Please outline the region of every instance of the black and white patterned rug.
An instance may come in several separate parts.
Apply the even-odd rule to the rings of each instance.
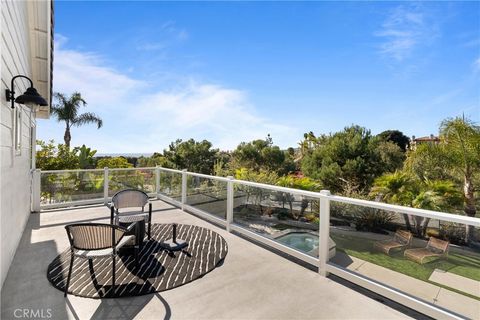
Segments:
[[[114,289],[111,285],[112,261],[110,257],[92,259],[93,271],[87,259],[75,258],[69,289],[69,293],[78,296],[93,298],[108,298],[143,295],[168,290],[186,284],[199,278],[211,271],[222,263],[227,254],[228,248],[226,241],[217,233],[209,229],[191,225],[177,225],[177,237],[186,240],[190,245],[184,250],[171,253],[161,248],[160,242],[171,237],[171,224],[152,224],[152,239],[145,242],[138,256],[139,262],[136,268],[133,254],[120,255],[117,259],[116,268],[116,284]],[[55,288],[64,291],[70,260],[70,250],[68,249],[50,263],[46,276]]]

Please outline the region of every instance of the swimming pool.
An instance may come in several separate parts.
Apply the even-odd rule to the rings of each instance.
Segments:
[[[283,244],[303,252],[307,253],[318,248],[319,243],[319,239],[317,235],[312,234],[304,232],[292,232],[275,239],[279,242]]]
[[[292,248],[307,254],[318,258],[319,252],[319,235],[313,232],[303,231],[288,231],[274,238],[278,242]],[[329,258],[335,257],[336,249],[336,244],[330,237],[329,242]]]

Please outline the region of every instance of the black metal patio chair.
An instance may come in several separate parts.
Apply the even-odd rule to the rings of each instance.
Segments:
[[[138,263],[138,247],[136,243],[135,235],[126,235],[126,233],[136,226],[134,222],[127,228],[111,224],[89,223],[80,223],[78,224],[72,224],[65,226],[70,243],[71,258],[64,295],[66,298],[68,291],[75,257],[76,258],[88,259],[91,270],[93,270],[92,258],[112,257],[112,290],[114,290],[115,284],[116,258],[120,248],[126,245],[134,245],[135,262]]]
[[[148,226],[147,231],[148,239],[151,239],[152,204],[149,200],[148,196],[145,192],[135,189],[126,189],[116,193],[112,198],[111,209],[111,223],[117,225],[121,223],[124,224],[128,224],[136,221],[140,218],[142,218]],[[148,212],[145,212],[145,207],[148,203]]]

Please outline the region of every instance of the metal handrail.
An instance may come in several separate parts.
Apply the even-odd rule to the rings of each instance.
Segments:
[[[44,174],[53,174],[51,173],[59,174],[65,173],[84,172],[102,172],[105,170],[103,169],[68,169],[64,170],[42,170],[41,173]]]
[[[134,171],[139,170],[137,171],[146,170],[154,170],[157,168],[155,167],[144,167],[138,168],[140,167],[133,167],[131,168],[109,168],[109,171]],[[104,169],[99,169],[102,170]]]
[[[407,214],[419,216],[427,218],[437,219],[452,222],[471,225],[476,227],[480,227],[480,218],[464,216],[457,214],[448,213],[416,208],[402,206],[367,200],[351,198],[340,196],[331,195],[329,197],[331,201],[343,203],[356,205],[364,207],[368,207],[387,211],[391,211],[402,214]]]
[[[309,197],[319,199],[323,198],[335,202],[361,206],[399,213],[412,215],[458,223],[471,225],[476,227],[480,227],[480,218],[470,217],[461,215],[429,210],[414,208],[368,200],[358,199],[341,196],[325,194],[317,192],[290,188],[243,180],[210,175],[161,167],[155,167],[129,168],[116,168],[108,169],[109,171],[118,172],[118,171],[153,170],[176,173],[180,174],[184,173],[188,176],[192,176],[226,182],[231,182],[234,184],[266,189],[274,191]],[[101,172],[106,169],[75,169],[71,170],[51,170],[41,171],[41,174],[48,174],[59,173],[57,174],[80,172]]]
[[[228,178],[217,176],[213,176],[205,174],[191,172],[187,171],[186,174],[192,176],[203,178],[215,180],[226,182],[230,181],[230,179]],[[181,171],[180,172],[181,174]]]

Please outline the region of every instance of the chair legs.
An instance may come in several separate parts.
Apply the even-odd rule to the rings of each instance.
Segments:
[[[93,265],[93,261],[92,259],[88,259],[90,273],[93,275],[94,273]]]
[[[137,244],[134,248],[134,252],[135,266],[138,267],[138,255],[139,247]]]
[[[151,221],[149,221],[148,224],[148,240],[152,239],[151,238]]]
[[[67,277],[67,281],[65,286],[64,297],[66,297],[68,293],[68,290],[71,277],[72,270],[73,266],[74,259],[74,255],[72,252],[71,255],[69,270]]]
[[[112,295],[114,295],[115,289],[115,280],[116,264],[116,256],[115,253],[112,257],[112,291]]]

